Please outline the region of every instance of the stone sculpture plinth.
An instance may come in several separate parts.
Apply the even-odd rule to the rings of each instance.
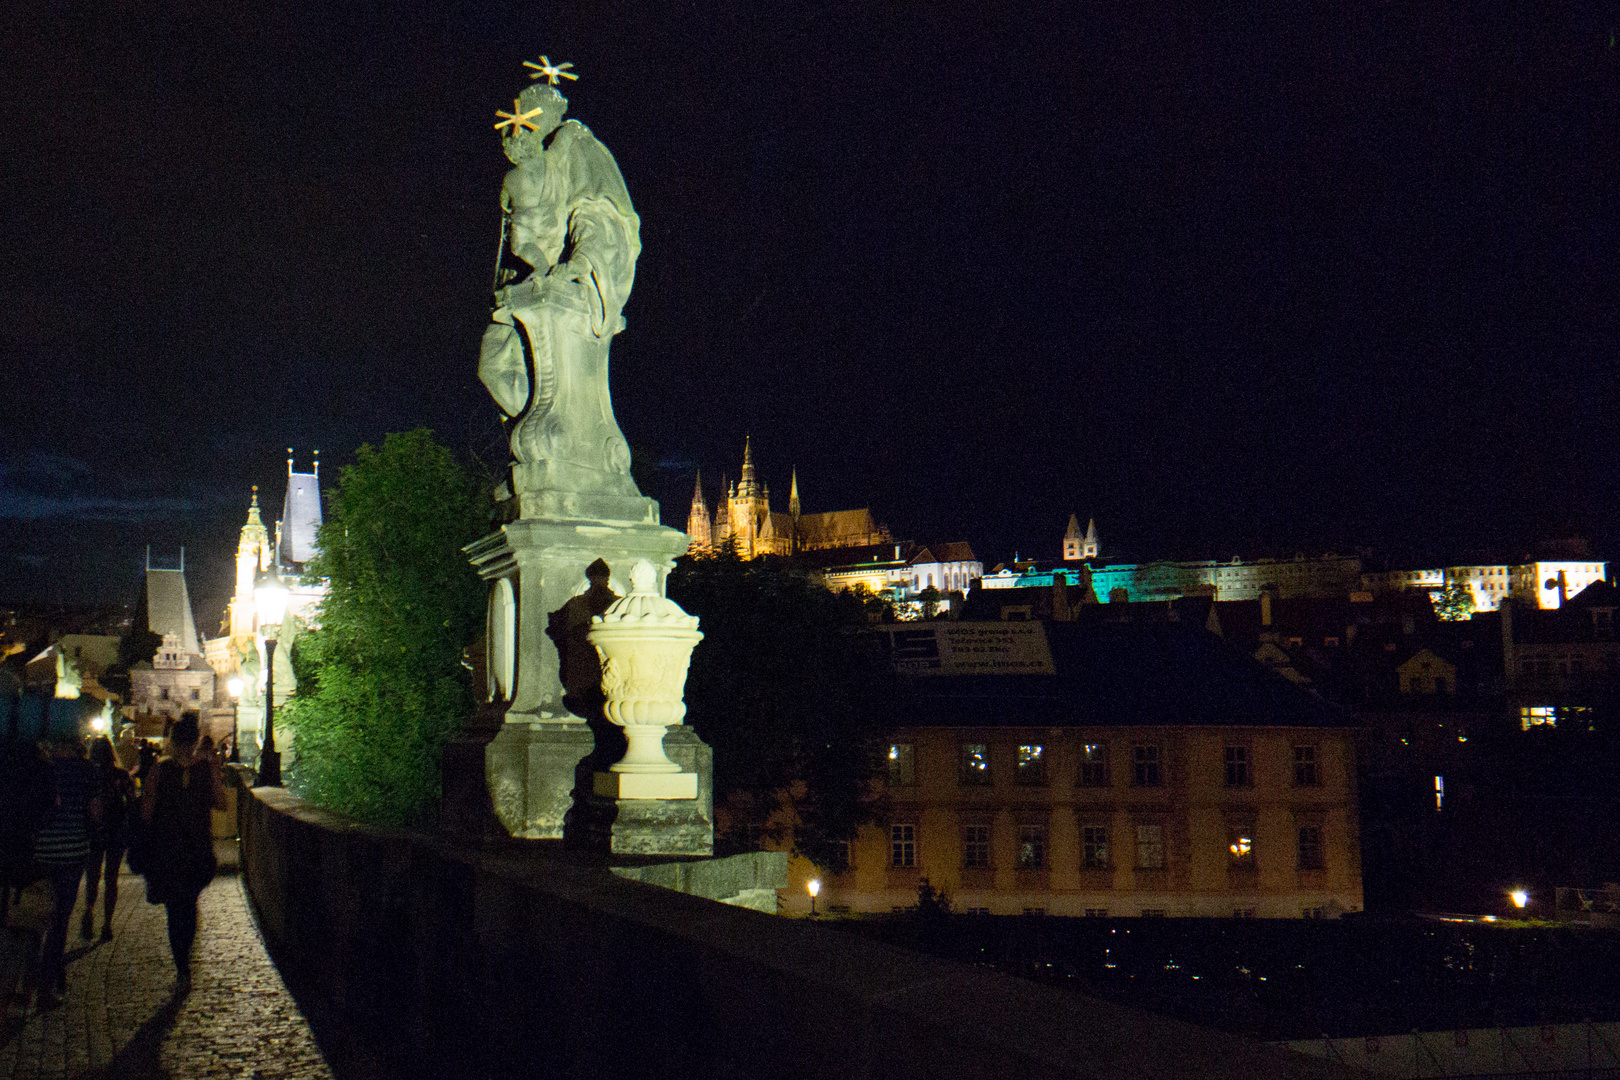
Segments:
[[[650,563],[640,562],[631,572],[631,593],[592,618],[588,639],[600,659],[604,716],[623,730],[627,745],[622,759],[592,776],[598,836],[614,854],[712,854],[712,816],[698,802],[700,787],[707,787],[707,760],[690,760],[688,768],[669,757],[664,748],[667,729],[684,727],[684,686],[692,650],[702,638],[697,619],[659,593],[657,573]]]

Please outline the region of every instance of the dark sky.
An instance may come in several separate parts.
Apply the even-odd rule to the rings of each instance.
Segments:
[[[215,619],[251,483],[280,498],[285,446],[321,449],[330,476],[362,442],[424,424],[460,451],[499,456],[495,411],[474,372],[498,234],[503,157],[491,123],[526,81],[520,62],[543,52],[576,65],[570,108],[615,153],[642,221],[643,252],[613,361],[616,414],[672,524],[684,525],[694,469],[735,475],[745,433],[780,504],[796,464],[807,511],[868,505],[903,538],[967,538],[990,564],[1019,552],[1053,555],[1069,512],[1097,517],[1107,556],[1222,557],[1367,548],[1400,560],[1515,559],[1545,535],[1578,529],[1608,558],[1620,536],[1614,354],[1620,209],[1620,3],[1387,4],[765,5],[760,4],[13,4],[0,19],[0,599],[130,599],[146,545],[168,562],[185,543],[201,620]]]

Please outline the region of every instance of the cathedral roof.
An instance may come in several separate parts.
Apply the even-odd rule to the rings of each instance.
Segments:
[[[964,541],[957,542],[933,543],[920,550],[911,560],[914,563],[937,562],[941,563],[956,562],[972,562],[977,561],[970,544]]]
[[[798,519],[798,531],[801,538],[807,544],[833,544],[842,539],[858,543],[881,531],[868,508],[803,514]]]

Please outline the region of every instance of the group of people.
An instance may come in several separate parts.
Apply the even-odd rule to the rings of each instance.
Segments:
[[[46,1008],[59,1002],[66,990],[66,951],[71,919],[82,879],[86,891],[80,933],[88,942],[95,935],[94,913],[99,891],[102,901],[101,941],[112,939],[120,871],[128,852],[132,870],[145,876],[147,901],[164,905],[180,993],[189,988],[199,895],[216,874],[210,811],[225,808],[220,755],[209,738],[201,736],[197,712],[186,712],[171,724],[160,753],[121,738],[118,748],[104,735],[88,742],[72,736],[51,740],[42,757],[12,756],[7,769],[13,822],[26,823],[8,836],[6,894],[43,877],[48,883],[52,903],[39,966],[39,1002]]]

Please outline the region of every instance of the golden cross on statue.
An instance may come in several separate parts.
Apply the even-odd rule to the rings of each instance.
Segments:
[[[558,84],[559,77],[577,81],[578,76],[566,70],[573,67],[572,62],[565,62],[554,66],[546,55],[542,54],[539,64],[527,61],[523,62],[523,66],[534,69],[533,73],[528,76],[532,79],[546,78],[550,84],[554,86]]]
[[[526,112],[521,110],[519,99],[514,99],[513,106],[513,113],[497,110],[498,121],[492,126],[498,131],[503,128],[510,127],[510,134],[517,134],[524,130],[537,130],[538,125],[532,122],[531,118],[541,115],[544,110],[540,106]]]

